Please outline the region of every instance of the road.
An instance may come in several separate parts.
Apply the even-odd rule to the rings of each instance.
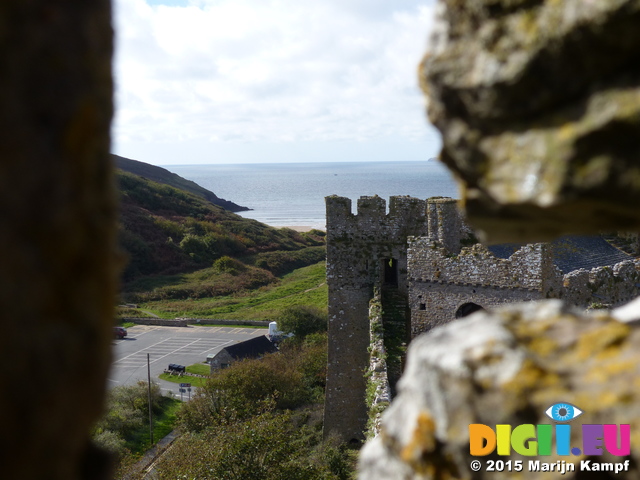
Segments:
[[[147,381],[147,354],[150,354],[151,379],[160,385],[163,392],[171,391],[179,397],[179,385],[159,379],[158,376],[172,363],[186,366],[205,361],[207,354],[216,353],[226,346],[265,334],[269,331],[265,328],[208,327],[200,326],[178,327],[169,327],[137,325],[128,329],[128,337],[114,340],[114,360],[109,377],[109,387],[134,384],[140,380]],[[188,377],[184,382],[189,382]]]

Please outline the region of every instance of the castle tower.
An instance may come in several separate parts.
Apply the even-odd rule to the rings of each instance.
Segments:
[[[360,198],[357,203],[357,214],[352,214],[350,198],[331,196],[326,198],[327,230],[327,281],[329,292],[329,336],[327,381],[324,420],[325,436],[335,432],[345,441],[362,440],[367,418],[365,399],[366,382],[364,372],[369,362],[369,303],[376,285],[389,284],[407,297],[407,237],[411,235],[427,235],[426,201],[410,197],[391,197],[387,215],[385,200],[377,196]]]

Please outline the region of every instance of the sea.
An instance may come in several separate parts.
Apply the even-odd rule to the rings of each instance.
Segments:
[[[238,214],[276,227],[289,226],[306,226],[325,229],[325,210],[324,197],[335,194],[353,199],[352,209],[356,209],[356,200],[361,196],[377,195],[386,199],[395,195],[407,195],[424,199],[434,196],[458,197],[458,189],[448,170],[436,160],[421,161],[352,162],[247,164],[171,165],[163,167],[213,192],[219,197],[252,209]]]

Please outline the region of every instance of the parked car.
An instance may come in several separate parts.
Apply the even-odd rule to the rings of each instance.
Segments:
[[[115,328],[114,326],[114,331],[115,337],[121,339],[127,336],[127,331],[124,327],[116,326]]]
[[[166,371],[173,374],[184,374],[186,371],[186,367],[182,365],[176,364],[169,364],[167,369]]]

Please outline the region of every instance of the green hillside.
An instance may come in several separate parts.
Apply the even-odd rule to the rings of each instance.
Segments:
[[[250,209],[218,197],[212,192],[204,188],[192,181],[186,179],[163,168],[116,155],[112,155],[114,162],[118,169],[134,174],[153,181],[175,187],[197,195],[214,204],[222,207],[232,212],[246,211]]]
[[[133,282],[126,291],[126,302],[138,304],[140,309],[124,309],[120,313],[124,318],[138,315],[141,311],[148,312],[163,318],[181,317],[250,320],[275,320],[288,308],[299,305],[311,306],[326,311],[327,303],[326,269],[324,261],[298,269],[279,277],[265,275],[266,272],[248,266],[245,270],[220,273],[216,268],[204,269],[188,274],[154,277]]]
[[[226,256],[236,259],[242,259],[242,263],[264,271],[251,270],[251,276],[268,283],[269,279],[298,267],[317,262],[323,253],[308,247],[318,247],[324,245],[324,232],[299,233],[287,228],[276,229],[254,220],[244,218],[206,200],[199,195],[120,170],[117,176],[120,193],[121,214],[120,243],[129,260],[123,274],[124,286],[135,280],[151,276],[181,274],[212,267],[214,261]]]

